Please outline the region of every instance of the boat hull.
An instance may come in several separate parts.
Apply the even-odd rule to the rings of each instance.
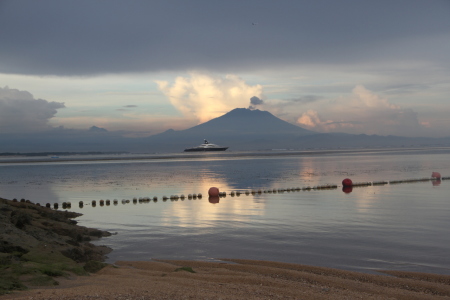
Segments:
[[[201,152],[218,151],[224,151],[228,149],[228,147],[217,147],[215,148],[188,148],[183,151],[186,152]]]

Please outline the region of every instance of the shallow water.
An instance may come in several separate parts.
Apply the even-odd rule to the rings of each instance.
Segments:
[[[25,198],[42,204],[71,201],[73,210],[85,214],[78,219],[80,225],[98,228],[118,233],[99,242],[115,249],[109,256],[109,262],[126,259],[147,260],[155,258],[215,260],[225,257],[271,260],[316,265],[368,272],[378,269],[395,269],[450,274],[450,237],[448,230],[450,223],[450,181],[444,179],[439,185],[434,181],[353,188],[352,192],[346,194],[340,189],[253,194],[221,198],[218,203],[211,203],[206,195],[209,187],[216,186],[222,191],[268,190],[329,184],[339,184],[346,176],[357,182],[430,177],[434,170],[446,176],[450,173],[450,149],[429,149],[380,152],[364,151],[357,152],[289,153],[225,153],[221,155],[124,157],[119,160],[83,161],[77,158],[66,161],[0,163],[0,196],[4,198]],[[163,196],[187,194],[202,193],[203,199],[161,201]],[[157,202],[133,204],[133,197],[159,197]],[[100,199],[119,199],[119,205],[99,206]],[[78,207],[78,201],[84,201],[83,209]],[[97,207],[92,207],[91,200],[97,200]],[[122,204],[122,199],[132,200],[127,204]]]

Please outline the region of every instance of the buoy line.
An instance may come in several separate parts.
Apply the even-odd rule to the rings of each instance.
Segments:
[[[287,192],[313,191],[320,190],[331,190],[338,189],[339,186],[335,184],[327,184],[325,185],[285,188],[260,189],[242,190],[228,192],[220,192],[217,187],[211,187],[208,192],[209,198],[225,198],[226,196],[237,197],[244,195],[248,196],[250,195],[273,194],[281,194]],[[342,182],[342,188],[344,192],[349,193],[353,187],[380,186],[432,181],[439,182],[442,180],[450,180],[450,176],[445,177],[441,177],[438,172],[433,172],[431,177],[397,180],[384,181],[362,182],[353,182],[350,178],[345,178]],[[202,193],[193,193],[186,196],[183,194],[179,195],[161,196],[162,202],[183,200],[187,199],[190,200],[202,199],[203,197]],[[152,197],[135,197],[130,200],[128,199],[122,199],[120,203],[124,205],[129,203],[140,204],[154,202],[158,202],[159,197],[156,196]],[[116,199],[112,200],[107,199],[105,200],[102,199],[98,201],[98,205],[102,207],[112,205],[117,206],[120,201]],[[93,200],[89,201],[79,201],[79,208],[82,208],[86,205],[93,207],[97,206],[97,200]],[[13,202],[22,202],[34,204],[41,207],[41,203],[34,203],[29,200],[21,199],[20,201],[15,198],[14,197]],[[71,202],[64,202],[60,204],[62,209],[71,209],[72,205]],[[59,209],[60,203],[53,203],[53,209]],[[45,207],[52,209],[51,203],[46,203]]]

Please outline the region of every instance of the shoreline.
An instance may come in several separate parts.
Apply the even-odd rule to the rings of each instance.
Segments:
[[[328,268],[277,262],[231,259],[223,259],[223,262],[210,262],[175,260],[135,261],[118,261],[115,265],[109,265],[98,272],[89,276],[73,277],[62,279],[59,286],[40,288],[4,295],[1,299],[32,299],[36,300],[47,299],[62,299],[66,300],[79,299],[243,299],[413,299],[450,299],[450,275],[442,275],[412,272],[384,271],[385,275],[376,275]]]
[[[15,156],[8,159],[0,157],[0,165],[31,163],[59,163],[82,162],[96,162],[121,161],[135,161],[139,160],[158,161],[165,160],[188,159],[219,158],[245,158],[250,157],[254,158],[263,157],[290,156],[311,156],[334,155],[340,155],[351,154],[355,155],[395,153],[404,152],[437,151],[450,151],[450,147],[424,147],[402,148],[364,148],[332,149],[309,149],[305,150],[289,149],[271,149],[251,151],[227,151],[218,153],[216,152],[207,152],[187,153],[183,152],[175,153],[141,153],[85,155],[69,155],[69,158],[62,155],[56,158],[48,157],[33,156],[29,157],[25,156]]]

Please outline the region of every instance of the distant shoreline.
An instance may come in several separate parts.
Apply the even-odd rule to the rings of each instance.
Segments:
[[[87,152],[4,152],[0,153],[0,157],[34,157],[49,156],[70,155],[100,155],[121,154],[127,154],[130,152],[121,151],[109,152],[89,151]]]
[[[322,155],[371,154],[406,152],[435,151],[446,151],[450,152],[450,147],[425,147],[421,148],[415,147],[413,148],[384,148],[344,149],[323,149],[301,150],[283,150],[279,149],[254,151],[241,151],[211,152],[187,153],[183,152],[177,153],[154,153],[156,154],[144,153],[112,152],[51,152],[43,152],[42,156],[37,153],[26,154],[26,153],[14,155],[3,155],[0,152],[0,164],[25,163],[33,163],[52,162],[56,163],[65,162],[74,162],[111,161],[138,160],[160,160],[183,159],[226,158],[241,158],[250,157],[254,158],[261,157],[292,156],[309,156],[307,155],[317,156]],[[58,154],[58,156],[48,156]]]

